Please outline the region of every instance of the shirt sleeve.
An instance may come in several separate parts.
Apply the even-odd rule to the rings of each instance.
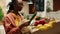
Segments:
[[[4,18],[4,26],[5,26],[5,29],[7,34],[11,34],[12,33],[13,34],[13,31],[15,33],[16,31],[18,32],[19,31],[19,28],[12,25],[12,23],[10,21],[7,17]],[[18,30],[18,31],[17,30]]]

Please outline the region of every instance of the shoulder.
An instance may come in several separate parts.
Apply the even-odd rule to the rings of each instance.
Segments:
[[[4,18],[7,18],[12,16],[12,13],[10,13],[6,15],[5,14]]]

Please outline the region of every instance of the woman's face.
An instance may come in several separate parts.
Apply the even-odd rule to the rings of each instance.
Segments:
[[[21,11],[23,7],[23,3],[18,3],[18,10]]]
[[[23,7],[23,3],[21,2],[16,1],[15,6],[14,6],[16,10],[21,11]]]

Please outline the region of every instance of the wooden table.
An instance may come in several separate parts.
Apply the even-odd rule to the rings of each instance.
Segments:
[[[43,31],[39,31],[39,30],[35,32],[31,33],[34,34],[60,34],[60,22],[59,22],[55,24],[54,27],[48,30]]]

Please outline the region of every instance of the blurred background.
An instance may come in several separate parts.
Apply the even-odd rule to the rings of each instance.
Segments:
[[[23,14],[24,17],[25,19],[30,19],[36,11],[37,12],[37,15],[35,15],[40,17],[50,17],[50,18],[55,18],[56,20],[60,20],[60,0],[23,0],[23,4],[24,4],[24,6],[20,13]],[[8,3],[11,2],[11,0],[0,0],[0,7],[2,7],[2,11],[4,13],[4,17],[6,15],[9,8],[9,6],[7,7]],[[54,34],[55,34],[56,31],[57,31],[57,28],[59,28],[60,27],[60,24],[56,25],[56,27],[55,27],[56,29],[53,28],[53,29],[50,30],[54,31]],[[1,25],[0,28],[2,28],[2,30],[4,30],[3,27]],[[50,33],[53,33],[53,32],[51,32],[49,31]],[[60,34],[60,32],[58,32],[58,34]],[[56,30],[56,31],[53,30]],[[59,30],[60,31],[60,30]],[[47,33],[47,32],[46,32]],[[3,33],[2,34],[3,34]],[[35,33],[34,33],[35,34]],[[49,33],[48,34],[49,34]],[[57,33],[56,34],[57,34]]]

